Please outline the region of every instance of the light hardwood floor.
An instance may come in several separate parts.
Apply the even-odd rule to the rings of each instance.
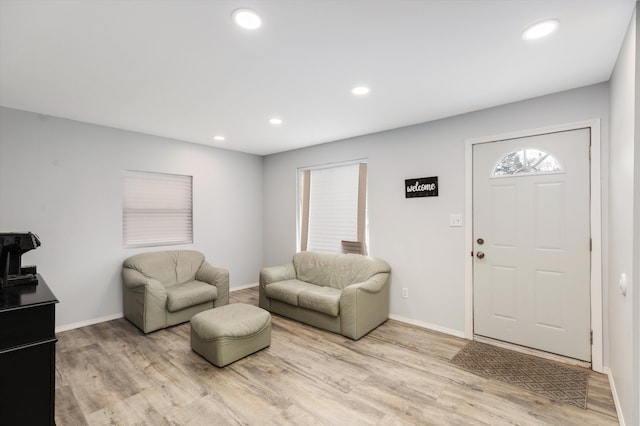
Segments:
[[[505,383],[480,377],[452,365],[449,361],[467,342],[461,339],[390,320],[357,342],[274,315],[272,321],[272,342],[270,347],[220,370],[190,350],[188,323],[145,335],[123,318],[58,334],[56,377],[56,421],[58,425],[208,425],[244,424],[251,425],[484,425],[618,425],[616,413],[606,376],[590,372],[588,406],[586,410],[555,402]],[[257,288],[232,292],[230,301],[257,304]]]

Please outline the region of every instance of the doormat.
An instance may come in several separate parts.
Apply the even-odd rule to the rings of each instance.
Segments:
[[[555,401],[566,403],[585,409],[587,408],[588,372],[566,367],[558,363],[487,344],[473,341],[464,346],[451,360],[452,363],[477,375],[505,382],[539,394]]]

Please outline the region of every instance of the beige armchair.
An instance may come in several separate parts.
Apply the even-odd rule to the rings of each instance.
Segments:
[[[193,315],[205,310],[228,304],[229,294],[229,275],[228,270],[211,266],[200,252],[188,250],[175,250],[144,253],[133,256],[124,261],[122,273],[123,283],[123,308],[125,317],[145,333],[189,321]]]

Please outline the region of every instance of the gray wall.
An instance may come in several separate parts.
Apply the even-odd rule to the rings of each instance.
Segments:
[[[465,167],[464,146],[467,139],[596,118],[600,118],[604,159],[608,142],[608,84],[592,86],[437,121],[264,157],[264,261],[266,265],[280,264],[289,260],[296,249],[296,171],[298,167],[364,158],[369,158],[368,184],[371,255],[387,260],[392,265],[391,294],[391,313],[396,316],[459,335],[464,332],[464,280],[465,258],[464,229],[449,227],[449,213],[465,213]],[[439,176],[439,197],[404,199],[404,178]],[[409,299],[400,298],[403,286],[409,289]]]
[[[638,82],[639,71],[637,65],[637,16],[634,14],[611,79],[611,95],[610,178],[609,192],[610,206],[610,241],[608,289],[609,297],[609,339],[610,351],[609,368],[622,410],[621,419],[627,424],[640,424],[638,413],[638,382],[639,378],[638,331],[640,327],[638,323],[638,294],[640,259],[640,151],[638,145],[638,113],[637,106],[640,101]],[[618,282],[623,272],[627,276],[629,288],[625,297],[619,289]]]
[[[59,299],[56,322],[59,327],[116,316],[122,312],[120,272],[122,260],[138,252],[168,249],[194,249],[202,251],[210,263],[230,269],[231,287],[256,282],[262,262],[262,157],[47,116],[0,107],[0,228],[3,232],[27,230],[37,233],[41,237],[42,247],[25,254],[23,264],[35,264]],[[122,181],[121,172],[125,169],[193,175],[193,191],[194,244],[124,250],[122,244]]]

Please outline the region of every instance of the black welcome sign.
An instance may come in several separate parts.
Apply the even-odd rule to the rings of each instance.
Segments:
[[[429,197],[438,196],[438,177],[436,176],[434,177],[428,177],[408,179],[405,180],[405,198],[425,197]]]

